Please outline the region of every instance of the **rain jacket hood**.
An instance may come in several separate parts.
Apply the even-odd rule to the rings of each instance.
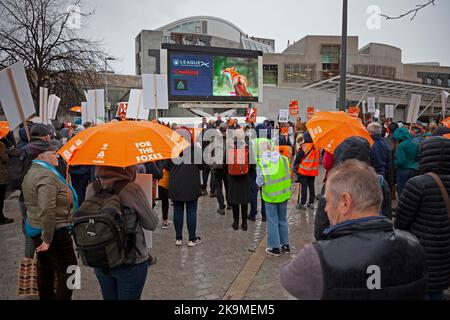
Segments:
[[[113,185],[118,182],[124,181],[133,182],[136,177],[136,170],[135,166],[132,166],[124,168],[116,167],[100,166],[96,168],[96,176],[100,181],[104,189],[112,189]]]
[[[412,138],[412,137],[407,128],[403,127],[402,128],[398,128],[394,133],[394,138],[399,141],[401,142]]]

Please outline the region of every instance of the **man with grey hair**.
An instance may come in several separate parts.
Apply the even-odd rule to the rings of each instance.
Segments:
[[[382,176],[387,179],[390,184],[393,182],[388,179],[389,168],[391,161],[391,151],[389,147],[386,143],[381,135],[382,131],[382,128],[380,124],[376,122],[373,122],[368,125],[367,129],[371,136],[374,142],[371,148],[370,153],[370,160],[371,166],[375,168],[376,173]]]
[[[424,299],[427,285],[426,263],[423,250],[419,241],[410,233],[394,229],[392,222],[380,214],[382,193],[378,177],[370,166],[358,160],[348,160],[333,169],[328,177],[325,191],[326,211],[332,226],[325,231],[328,239],[306,245],[297,255],[296,259],[284,266],[281,271],[281,282],[285,289],[298,299],[323,300],[339,299],[344,300],[361,299],[365,300],[380,299]]]

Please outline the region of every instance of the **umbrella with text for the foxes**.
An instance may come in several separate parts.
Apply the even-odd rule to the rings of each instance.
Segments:
[[[63,147],[58,152],[69,165],[90,165],[103,166],[126,167],[133,165],[178,157],[181,152],[190,145],[182,136],[165,126],[147,121],[123,121],[104,124],[82,131],[75,136]]]

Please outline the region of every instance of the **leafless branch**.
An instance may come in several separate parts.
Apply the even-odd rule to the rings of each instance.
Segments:
[[[409,11],[405,13],[398,16],[389,16],[384,14],[380,14],[380,16],[384,17],[387,20],[402,19],[402,18],[411,14],[413,14],[410,19],[411,20],[413,20],[416,16],[418,12],[431,4],[434,6],[435,6],[435,0],[429,0],[427,3],[419,5],[416,5],[416,8]]]
[[[70,25],[71,12],[65,10],[70,6],[82,6],[82,0],[0,0],[0,70],[20,60],[24,62],[27,72],[33,97],[37,102],[39,95],[39,87],[45,87],[62,98],[62,105],[79,103],[84,95],[83,90],[91,88],[100,82],[97,73],[102,70],[104,58],[109,55],[100,49],[100,43],[91,39],[80,37],[77,32]],[[85,12],[80,15],[86,20],[94,12]]]

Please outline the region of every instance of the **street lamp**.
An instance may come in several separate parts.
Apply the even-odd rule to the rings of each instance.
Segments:
[[[342,25],[341,48],[341,61],[340,80],[340,84],[339,111],[345,111],[346,105],[346,84],[347,76],[346,72],[347,64],[347,20],[348,0],[343,0],[343,10]]]
[[[105,60],[105,106],[108,107],[109,101],[108,93],[108,89],[107,68],[107,61],[115,61],[116,59],[112,57],[106,57]],[[109,115],[109,112],[108,113]]]

